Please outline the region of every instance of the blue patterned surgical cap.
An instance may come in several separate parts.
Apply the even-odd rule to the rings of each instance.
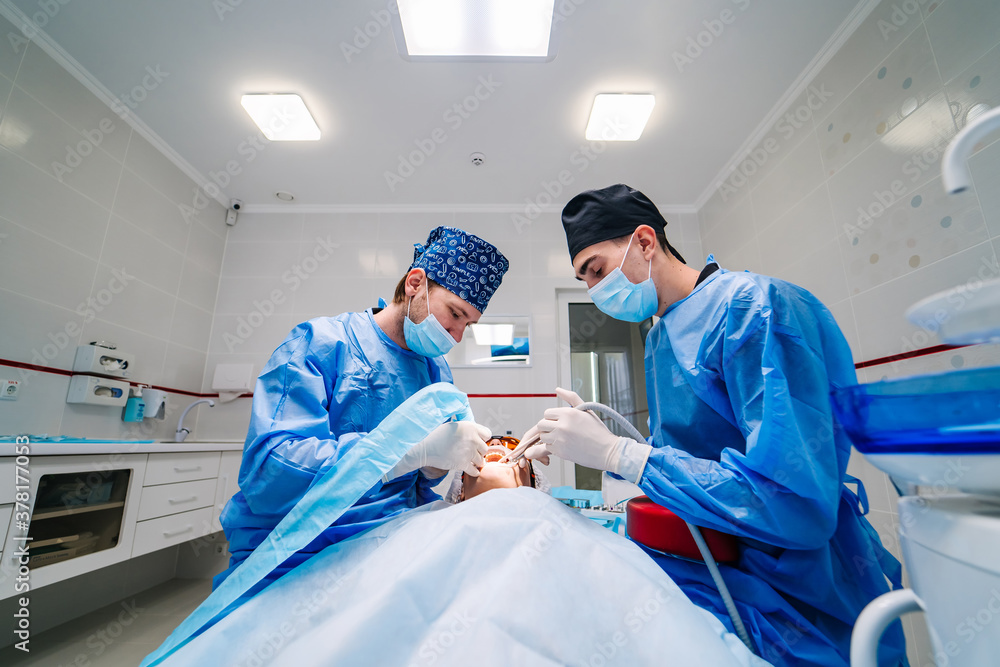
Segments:
[[[414,257],[410,269],[421,268],[433,280],[469,303],[483,313],[509,267],[509,262],[495,246],[474,235],[453,227],[439,226],[430,232],[425,244],[415,244]]]

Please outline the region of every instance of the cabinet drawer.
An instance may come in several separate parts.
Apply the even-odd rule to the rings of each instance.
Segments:
[[[213,479],[209,479],[173,484],[167,484],[143,488],[140,500],[138,520],[141,521],[211,506],[213,502],[217,482]]]
[[[176,544],[207,535],[211,533],[212,507],[199,509],[136,523],[135,535],[132,552],[133,557],[149,553]]]
[[[212,478],[216,478],[218,474],[221,453],[217,452],[189,453],[149,454],[144,483],[147,486]]]

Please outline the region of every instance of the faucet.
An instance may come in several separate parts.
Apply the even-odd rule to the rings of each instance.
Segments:
[[[189,411],[196,406],[203,403],[208,403],[210,407],[214,407],[215,403],[212,399],[200,399],[187,406],[181,414],[175,434],[175,442],[182,443],[190,432],[190,429],[184,427],[183,424],[185,418]]]
[[[948,194],[957,194],[966,190],[971,186],[971,175],[966,162],[976,144],[994,130],[1000,129],[1000,106],[977,117],[952,139],[947,148],[942,160],[942,176],[945,189]]]

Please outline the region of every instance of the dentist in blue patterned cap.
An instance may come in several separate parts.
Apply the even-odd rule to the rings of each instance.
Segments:
[[[232,556],[230,568],[216,577],[216,587],[263,541],[320,475],[336,465],[346,452],[412,394],[431,384],[453,379],[443,355],[462,338],[466,327],[478,321],[509,267],[508,260],[491,244],[462,230],[444,226],[433,229],[424,245],[416,244],[412,265],[396,287],[392,302],[384,307],[317,318],[298,325],[272,355],[257,382],[239,478],[240,491],[227,503],[221,518]],[[391,471],[315,541],[284,563],[250,595],[329,545],[377,525],[405,511],[440,498],[431,489],[449,469],[477,476],[491,431],[473,422],[453,422],[442,425],[414,448]]]

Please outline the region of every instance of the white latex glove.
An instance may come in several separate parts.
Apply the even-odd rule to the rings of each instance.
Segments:
[[[523,462],[526,459],[536,460],[545,465],[549,465],[551,453],[543,443],[530,447],[525,453],[525,459],[520,460]],[[574,391],[558,387],[554,390],[558,397],[574,408],[584,402],[582,398]],[[527,431],[521,438],[522,442],[538,434],[538,429],[537,425]]]
[[[527,458],[540,458],[554,455],[586,467],[619,474],[628,480],[638,482],[652,447],[647,444],[615,435],[593,414],[573,408],[553,408],[546,411],[543,418],[535,427],[540,435],[540,444],[530,448],[526,454]]]
[[[490,429],[470,421],[444,423],[435,429],[422,441],[413,446],[387,474],[385,480],[389,481],[420,468],[434,468],[446,470],[459,469],[472,476],[479,476],[479,469],[484,463],[483,457],[487,448],[486,441],[491,435]]]

